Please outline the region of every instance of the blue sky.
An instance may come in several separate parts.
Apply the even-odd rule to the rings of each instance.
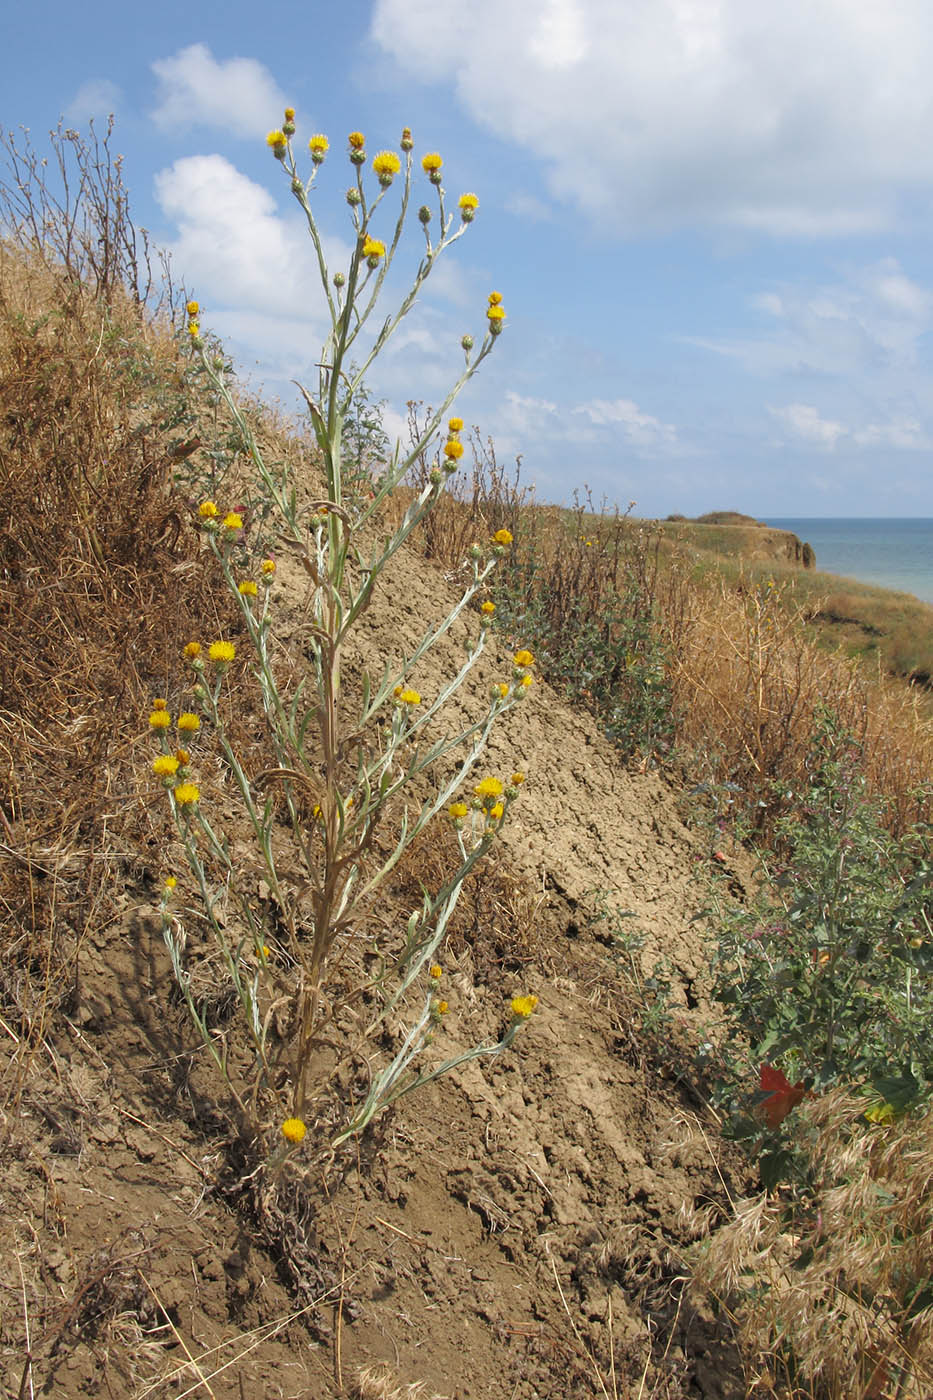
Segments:
[[[373,366],[372,390],[389,401],[388,426],[400,426],[408,398],[437,402],[461,363],[460,335],[482,333],[487,292],[503,293],[508,328],[457,406],[463,417],[493,437],[501,461],[522,454],[524,478],[543,499],[566,500],[578,485],[649,515],[731,508],[760,516],[933,515],[933,9],[928,0],[572,0],[383,0],[261,9],[239,3],[74,6],[51,0],[17,31],[8,28],[0,61],[0,124],[29,127],[37,146],[61,113],[75,127],[114,111],[136,220],[172,251],[175,268],[256,387],[291,404],[293,378],[311,380],[324,326],[309,246],[285,177],[263,142],[287,102],[297,108],[298,150],[318,130],[332,141],[313,201],[333,267],[348,255],[346,133],[363,130],[369,152],[396,147],[403,125],[413,128],[416,154],[441,152],[448,196],[474,190],[481,202],[476,220],[441,262],[392,350]],[[417,228],[398,258],[390,291],[403,292],[402,262],[418,260]]]

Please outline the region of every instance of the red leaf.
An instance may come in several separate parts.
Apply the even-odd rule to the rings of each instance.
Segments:
[[[760,1087],[766,1096],[759,1102],[758,1109],[770,1128],[777,1129],[790,1112],[804,1099],[805,1090],[802,1081],[792,1086],[782,1071],[764,1064],[760,1068]]]

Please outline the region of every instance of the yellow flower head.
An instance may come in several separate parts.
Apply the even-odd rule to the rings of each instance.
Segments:
[[[175,751],[175,756],[179,763],[180,767],[186,767],[190,762],[190,754],[187,749],[180,747]]]
[[[502,306],[497,304],[488,306],[487,314],[487,318],[491,324],[500,324],[506,317],[506,313]]]
[[[316,132],[309,140],[308,146],[312,159],[315,164],[320,164],[324,159],[329,149],[329,142],[327,136]]]
[[[385,150],[378,153],[373,160],[373,170],[379,178],[381,183],[391,183],[392,178],[400,172],[401,164],[398,155],[391,151]]]
[[[528,673],[524,674],[519,681],[520,688],[527,689],[534,683],[534,678]]]
[[[179,731],[193,733],[199,730],[201,723],[199,716],[191,712],[184,712],[179,715],[177,722],[177,727]]]
[[[256,581],[248,580],[242,580],[238,586],[238,593],[242,596],[256,597],[258,592]]]
[[[295,109],[289,106],[284,109],[284,116],[286,121],[294,121],[295,115]]]
[[[243,522],[242,517],[238,512],[230,511],[224,518],[222,524],[224,528],[232,532],[237,531],[243,528]]]
[[[200,334],[200,329],[199,324],[195,319],[188,322],[187,330],[188,334],[194,339],[198,338]]]
[[[149,724],[152,729],[167,729],[171,724],[171,717],[167,710],[161,709],[155,709],[149,716]]]
[[[181,807],[198,804],[200,793],[198,787],[192,783],[182,783],[173,790],[176,803]]]
[[[453,461],[457,461],[462,458],[464,451],[462,443],[454,438],[452,438],[445,443],[444,449],[444,453],[447,458]]]
[[[397,698],[401,704],[410,705],[421,705],[421,694],[412,688],[406,688],[401,691]]]
[[[517,787],[524,783],[525,779],[524,773],[518,771],[511,774],[511,782],[514,787]]]
[[[163,698],[155,698],[152,702],[153,710],[165,710],[167,707],[167,701]]]
[[[274,153],[284,152],[287,145],[287,138],[282,130],[275,130],[268,133],[266,139],[267,145],[272,149]]]
[[[436,963],[429,968],[429,975],[432,979],[437,980],[441,978],[442,974],[442,967]]]
[[[497,799],[502,795],[504,789],[501,781],[497,778],[490,776],[481,780],[474,789],[475,794],[480,800]]]
[[[504,699],[508,696],[509,690],[508,684],[504,682],[499,682],[496,688],[498,691],[500,697]]]
[[[505,547],[511,545],[513,541],[513,537],[511,533],[508,529],[503,528],[497,531],[492,537],[494,543]]]
[[[475,212],[479,205],[478,197],[473,193],[469,192],[461,195],[458,201],[458,206],[462,213],[469,211],[470,215]]]
[[[532,653],[526,649],[522,649],[515,654],[514,659],[515,665],[521,667],[529,667],[534,665],[534,657]]]
[[[164,887],[167,892],[175,889],[177,885],[177,878],[170,875],[164,880]]]
[[[192,660],[196,658],[200,655],[202,648],[200,642],[196,641],[190,641],[184,648],[184,654],[187,658]]]
[[[449,806],[448,811],[450,818],[456,821],[462,819],[468,815],[468,808],[466,804],[462,802],[455,802]]]
[[[458,433],[463,430],[464,425],[463,420],[458,417],[451,417],[448,422],[448,428],[450,433]]]
[[[225,664],[233,661],[236,653],[234,644],[224,640],[218,640],[211,644],[208,652],[210,660],[216,664]]]
[[[191,300],[187,302],[186,307],[187,314],[191,317],[197,316],[200,309],[199,304],[196,300]]]
[[[480,611],[490,617],[496,611],[496,606],[491,600],[485,600],[480,607]]]
[[[437,172],[441,169],[443,162],[442,157],[437,153],[426,153],[421,160],[422,168],[426,174],[430,175]]]
[[[294,1144],[298,1144],[302,1142],[307,1132],[306,1124],[299,1118],[289,1118],[283,1122],[281,1131],[286,1140],[290,1143]]]
[[[435,1008],[438,1015],[442,1016],[447,1014],[449,1010],[449,1003],[445,1000],[439,1000]]]
[[[216,503],[212,500],[204,500],[199,504],[198,511],[199,516],[203,519],[213,519],[217,517],[219,513]]]
[[[180,766],[179,761],[175,756],[162,754],[153,760],[152,768],[156,776],[163,777],[170,777],[174,776]]]
[[[367,236],[363,244],[362,255],[368,262],[372,266],[377,265],[380,259],[384,258],[386,253],[385,243],[380,240]]]
[[[274,559],[270,558],[262,559],[261,566],[262,575],[271,576],[276,572],[276,563]]]
[[[500,305],[503,299],[502,294],[497,291],[494,291],[489,294],[488,300],[489,306],[496,306]]]
[[[352,149],[357,151],[362,150],[365,144],[365,139],[364,134],[358,131],[354,131],[349,134],[348,139],[349,144]]]
[[[500,801],[488,810],[487,816],[491,820],[498,821],[503,816],[504,808],[504,804]]]
[[[514,1016],[521,1020],[527,1020],[531,1016],[539,1002],[538,997],[532,994],[513,998],[511,1002],[511,1010]]]

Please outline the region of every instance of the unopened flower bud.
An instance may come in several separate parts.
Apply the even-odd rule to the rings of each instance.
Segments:
[[[410,128],[405,127],[402,132],[400,144],[402,150],[408,152],[413,148],[413,140]]]
[[[303,191],[303,185],[301,180],[296,177],[291,181],[291,190],[293,194],[300,195]]]
[[[474,344],[474,340],[472,336],[466,333],[461,340],[461,346],[464,351],[468,353],[473,349]]]
[[[346,279],[345,275],[341,272],[334,273],[333,282],[338,289],[345,285]]]
[[[419,208],[418,215],[419,221],[426,226],[430,221],[432,217],[432,211],[427,205],[423,205]]]
[[[361,202],[361,195],[359,189],[352,187],[346,191],[346,202],[351,206],[358,206]]]
[[[439,485],[442,479],[441,472],[436,468],[431,471],[429,479],[431,484],[435,486]]]

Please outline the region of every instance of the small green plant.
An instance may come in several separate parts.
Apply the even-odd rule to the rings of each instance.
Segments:
[[[888,832],[882,805],[869,794],[855,744],[829,713],[824,713],[812,744],[807,789],[781,797],[789,813],[777,824],[778,856],[752,906],[726,912],[714,965],[714,994],[724,1012],[723,1066],[718,1098],[729,1110],[734,1134],[758,1142],[765,1176],[776,1180],[790,1166],[794,1148],[792,1110],[806,1092],[819,1094],[835,1086],[864,1093],[867,1113],[884,1119],[924,1103],[933,1091],[933,929],[930,918],[930,893],[933,882],[928,836],[921,827],[897,839]]]
[[[331,325],[314,391],[303,389],[327,485],[323,497],[304,501],[287,465],[270,463],[228,381],[228,363],[202,333],[197,302],[188,303],[191,352],[227,409],[252,472],[248,509],[222,508],[210,497],[197,506],[198,525],[238,605],[270,755],[260,771],[246,762],[236,738],[244,694],[237,644],[226,638],[186,646],[192,677],[191,703],[173,721],[166,701],[155,703],[149,722],[161,750],[151,766],[164,785],[193,879],[195,909],[185,908],[174,876],[166,882],[162,903],[164,933],[176,977],[193,1020],[234,1096],[244,1127],[280,1136],[276,1162],[303,1140],[309,1119],[323,1124],[331,1147],[360,1132],[389,1104],[463,1061],[505,1050],[535,1008],[537,997],[514,997],[500,1039],[429,1063],[424,1058],[448,1014],[438,956],[465,878],[495,841],[524,780],[475,775],[493,724],[527,694],[535,658],[522,648],[476,719],[440,722],[444,709],[467,679],[484,647],[490,613],[481,610],[460,669],[429,696],[416,689],[425,658],[480,593],[512,540],[505,530],[470,548],[466,589],[454,609],[401,660],[373,663],[348,686],[343,675],[343,653],[386,569],[416,526],[434,509],[463,454],[461,419],[449,418],[427,479],[389,536],[381,535],[383,507],[417,458],[431,451],[455,396],[491,352],[506,318],[499,293],[488,296],[485,334],[475,352],[472,335],[461,338],[464,369],[407,454],[397,447],[376,476],[372,467],[385,448],[371,421],[364,376],[414,303],[439,256],[464,234],[479,204],[469,193],[448,213],[438,154],[420,160],[436,204],[418,210],[425,247],[410,290],[366,344],[361,340],[401,244],[413,182],[412,134],[403,131],[400,154],[381,150],[371,162],[375,190],[363,176],[368,162],[363,134],[350,133],[347,152],[354,178],[346,196],[355,237],[348,267],[330,275],[310,197],[330,145],[322,134],[309,139],[310,172],[302,176],[293,150],[294,112],[267,139],[307,220]],[[435,820],[453,824],[460,862],[400,927],[380,928],[377,897],[413,843]],[[195,917],[205,925],[251,1047],[252,1067],[235,1070],[194,977],[188,949],[188,926]],[[297,551],[309,581],[301,643],[310,666],[296,682],[277,664],[275,583],[278,563],[266,550],[276,531],[282,547]],[[220,758],[224,803],[210,803],[195,779],[196,760],[184,745],[208,733]],[[334,1092],[349,1057],[365,1083],[341,1121],[334,1121]],[[387,195],[399,176],[402,196],[383,240]],[[359,490],[361,470],[371,479],[371,490]],[[230,834],[232,805],[240,828]]]

